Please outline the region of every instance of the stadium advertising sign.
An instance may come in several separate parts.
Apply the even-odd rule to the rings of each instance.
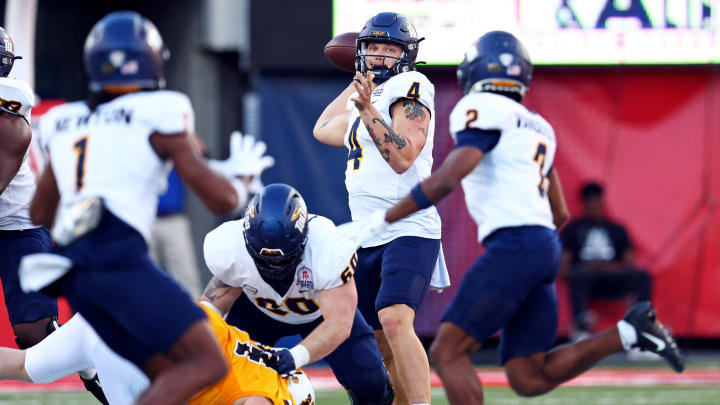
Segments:
[[[515,34],[527,47],[534,63],[570,65],[577,64],[703,64],[720,62],[720,36],[717,12],[720,0],[333,0],[333,35],[361,29],[368,18],[381,11],[397,11],[412,20],[420,36],[427,37],[421,44],[418,59],[433,65],[456,65],[472,41],[487,31],[504,30]]]

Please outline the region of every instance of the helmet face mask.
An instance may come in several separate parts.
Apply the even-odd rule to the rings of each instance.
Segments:
[[[83,57],[91,93],[121,94],[134,91],[160,89],[165,87],[164,63],[170,56],[157,29],[150,21],[136,12],[123,11],[110,13],[96,23],[86,38]]]
[[[282,184],[272,184],[265,187],[262,192],[256,195],[249,204],[244,220],[244,231],[246,248],[253,259],[259,272],[264,278],[272,280],[283,280],[294,276],[296,268],[302,260],[305,246],[307,241],[308,221],[307,208],[301,195],[292,187]]]
[[[520,41],[511,34],[503,31],[492,31],[479,38],[467,51],[463,60],[458,67],[457,72],[458,82],[465,94],[472,92],[489,92],[501,94],[520,102],[528,90],[533,71],[533,67],[526,49]]]
[[[396,13],[384,12],[369,19],[359,34],[356,44],[356,50],[355,67],[357,72],[364,73],[371,70],[375,76],[373,81],[379,84],[398,74],[414,70],[420,41],[425,38],[418,38],[415,28],[408,19]],[[399,58],[385,55],[378,55],[387,58],[397,59],[396,63],[390,67],[384,66],[368,68],[366,58],[373,55],[367,53],[367,48],[370,42],[395,44],[401,47],[403,51]]]

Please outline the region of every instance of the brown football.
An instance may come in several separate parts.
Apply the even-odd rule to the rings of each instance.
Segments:
[[[349,72],[355,72],[355,66],[356,40],[358,36],[358,32],[350,32],[346,33],[340,34],[330,40],[325,46],[324,51],[325,55],[334,65],[342,70]]]

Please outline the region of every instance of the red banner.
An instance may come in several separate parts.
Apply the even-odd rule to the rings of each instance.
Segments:
[[[720,75],[712,68],[667,68],[663,69],[615,67],[611,68],[546,69],[536,72],[525,105],[545,117],[555,128],[559,145],[555,166],[560,174],[571,213],[578,216],[580,212],[578,189],[585,180],[598,180],[605,184],[608,214],[628,228],[636,248],[639,264],[649,269],[653,277],[653,300],[661,320],[681,337],[720,337],[720,217],[716,208],[720,192],[717,176],[720,171],[718,131],[720,110]],[[443,309],[450,301],[466,270],[482,251],[476,240],[476,229],[465,207],[462,191],[458,190],[439,205],[443,223],[443,243],[454,286],[441,295],[430,293],[418,316],[417,327],[422,334],[433,335]],[[436,85],[436,130],[435,153],[436,167],[453,147],[448,130],[447,116],[461,95],[455,81],[447,77],[433,78]],[[598,328],[607,327],[623,315],[627,303],[603,301],[592,306],[599,316]],[[559,285],[560,317],[560,334],[568,334],[570,319],[569,303],[564,285]]]

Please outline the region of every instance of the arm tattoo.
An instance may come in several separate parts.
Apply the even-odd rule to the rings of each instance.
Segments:
[[[424,121],[426,113],[423,109],[423,105],[415,100],[403,99],[402,102],[402,106],[404,107],[405,117],[410,120],[414,120],[419,118]]]
[[[207,297],[211,303],[217,301],[229,292],[231,287],[225,284],[221,281],[215,278],[213,278],[208,284],[204,292],[203,291],[203,296]]]
[[[329,124],[331,120],[328,120],[324,122],[320,127],[321,128],[323,128]]]
[[[382,144],[379,139],[375,136],[374,132],[370,126],[366,124],[366,128],[374,143],[378,149],[381,155],[386,162],[389,162],[390,157],[390,153],[389,149],[385,148],[383,148]]]
[[[373,118],[372,123],[379,122],[388,132],[384,134],[384,143],[394,143],[397,147],[398,151],[403,148],[407,145],[407,140],[401,135],[396,134],[390,126],[381,119]]]

